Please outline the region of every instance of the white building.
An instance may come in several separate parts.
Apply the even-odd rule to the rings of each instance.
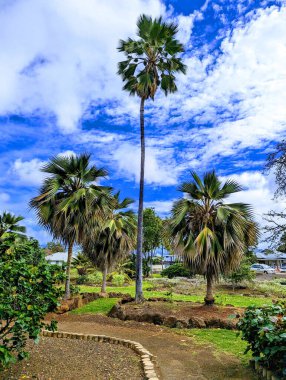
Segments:
[[[57,252],[46,256],[46,260],[51,264],[61,265],[66,263],[67,261],[68,252]],[[73,258],[77,257],[78,252],[73,252],[72,258],[73,256]]]
[[[286,253],[277,252],[268,254],[266,254],[262,252],[256,252],[255,254],[258,262],[261,263],[269,265],[273,267],[277,267],[280,268],[281,266],[281,264],[286,264]]]

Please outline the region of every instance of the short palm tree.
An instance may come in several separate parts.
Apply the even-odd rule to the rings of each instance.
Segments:
[[[185,196],[173,204],[172,215],[169,226],[176,253],[182,256],[186,264],[191,266],[192,270],[205,276],[207,280],[207,291],[205,299],[205,303],[211,306],[214,302],[213,287],[220,274],[236,269],[248,247],[256,243],[258,236],[258,228],[253,219],[253,214],[249,205],[241,203],[225,204],[225,199],[232,194],[242,190],[239,184],[229,179],[223,184],[214,172],[207,172],[201,180],[197,174],[192,173],[192,181],[183,183],[179,190],[183,192]]]
[[[90,223],[90,228],[86,235],[82,245],[85,253],[92,263],[100,269],[103,272],[102,293],[106,293],[106,280],[108,272],[113,267],[121,260],[125,257],[135,248],[136,234],[137,231],[135,215],[133,211],[126,209],[133,201],[133,200],[126,198],[121,201],[119,199],[119,192],[114,196],[113,203],[113,210],[106,213],[103,223],[96,224]]]
[[[87,256],[82,253],[78,253],[77,257],[74,257],[72,260],[72,267],[77,269],[77,271],[80,276],[84,276],[88,274],[88,270],[92,268],[93,266],[91,262],[88,258]]]
[[[174,23],[163,22],[162,18],[153,19],[145,15],[141,15],[137,23],[138,30],[137,33],[139,38],[135,40],[130,38],[125,41],[121,40],[119,44],[118,50],[126,55],[126,61],[119,62],[118,68],[118,72],[121,76],[124,83],[123,89],[127,91],[132,95],[137,95],[140,99],[140,115],[141,149],[140,184],[138,218],[137,255],[136,270],[136,301],[143,301],[142,278],[142,255],[143,233],[143,210],[144,188],[145,150],[144,111],[146,100],[150,99],[154,100],[157,90],[160,89],[164,92],[166,96],[177,91],[176,80],[175,74],[179,72],[185,73],[187,67],[183,64],[179,55],[184,51],[183,46],[179,41],[174,39],[179,27]]]
[[[19,225],[19,221],[20,223],[25,218],[21,216],[16,216],[8,212],[4,211],[0,216],[0,238],[6,233],[13,233],[17,235],[22,236],[26,232],[26,228],[23,226]]]
[[[90,163],[90,154],[82,154],[77,156],[58,156],[50,160],[47,164],[43,166],[42,171],[48,175],[44,182],[39,195],[31,200],[30,206],[36,210],[39,222],[42,225],[52,234],[54,239],[59,239],[68,246],[68,253],[66,275],[65,294],[65,298],[70,298],[70,270],[72,257],[73,247],[75,243],[80,244],[84,238],[87,222],[93,218],[97,220],[103,217],[104,209],[108,206],[110,189],[99,185],[97,182],[108,174],[104,169],[99,169]]]

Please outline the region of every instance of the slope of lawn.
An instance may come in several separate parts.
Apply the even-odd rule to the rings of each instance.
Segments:
[[[247,347],[247,343],[240,338],[236,332],[232,330],[218,329],[175,329],[178,334],[187,336],[193,338],[198,342],[204,344],[210,344],[220,351],[233,354],[241,360],[244,364],[248,364],[248,363],[251,358],[251,354],[250,350],[246,355],[244,353]]]
[[[244,296],[240,295],[230,295],[222,293],[218,293],[216,296],[216,303],[219,305],[226,305],[230,304],[236,307],[259,306],[272,303],[272,298]],[[143,286],[144,290],[144,295],[146,298],[153,297],[158,297],[169,298],[175,301],[187,301],[203,303],[204,301],[204,295],[189,295],[179,294],[173,293],[171,296],[169,292],[159,291],[151,291],[145,289],[150,289],[150,285],[146,281]],[[127,285],[129,286],[115,287],[107,287],[107,292],[113,292],[127,294],[134,296],[135,292],[135,285]],[[81,292],[100,292],[100,287],[96,287],[81,285],[79,287]]]
[[[72,311],[71,313],[74,314],[83,314],[87,313],[100,314],[108,314],[108,313],[112,308],[119,300],[120,299],[114,298],[100,298]]]

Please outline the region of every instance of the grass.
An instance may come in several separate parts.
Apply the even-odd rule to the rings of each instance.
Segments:
[[[251,356],[251,351],[244,355],[244,352],[248,344],[240,338],[235,331],[222,329],[175,329],[178,334],[187,336],[195,339],[199,343],[206,344],[210,344],[215,347],[219,351],[233,354],[241,360],[243,364],[247,365]]]
[[[119,299],[115,298],[100,298],[87,304],[80,308],[76,309],[71,312],[73,314],[83,314],[87,313],[100,314],[108,314],[112,307],[117,303]]]
[[[253,305],[258,307],[263,305],[272,303],[272,298],[268,297],[263,298],[246,296],[236,295],[230,295],[222,293],[218,293],[216,296],[216,303],[220,305],[225,305],[230,304],[236,307],[245,307]],[[187,301],[203,303],[204,301],[204,295],[189,295],[179,294],[173,293],[172,298],[175,301]],[[171,298],[166,291],[156,291],[148,290],[152,285],[145,281],[143,287],[144,291],[144,295],[146,298],[153,297]],[[135,288],[134,285],[127,285],[129,286],[115,287],[107,287],[107,292],[113,292],[127,294],[134,296],[135,292]],[[79,286],[81,292],[100,292],[100,287],[94,287],[83,285]]]

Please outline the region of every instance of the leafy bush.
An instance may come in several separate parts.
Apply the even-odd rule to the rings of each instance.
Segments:
[[[76,284],[79,285],[87,284],[89,281],[88,276],[85,274],[81,275],[76,279]]]
[[[97,285],[102,283],[103,277],[102,273],[99,271],[97,271],[89,275],[88,276],[88,282],[92,284],[96,284]]]
[[[248,341],[248,346],[247,351],[251,349],[255,359],[268,368],[275,371],[284,379],[286,379],[286,304],[272,304],[274,305],[257,308],[253,307],[248,307],[243,318],[239,321],[238,326],[239,329],[242,333],[242,339]]]
[[[120,286],[124,285],[125,280],[125,276],[122,274],[114,274],[112,278],[112,284],[116,286]]]
[[[162,264],[163,259],[161,258],[163,257],[157,256],[156,256],[152,258],[152,263],[153,265],[157,265]]]
[[[233,288],[244,281],[253,281],[256,276],[255,272],[251,271],[250,267],[252,263],[249,259],[245,257],[242,261],[240,265],[237,270],[233,271],[228,275],[224,276],[224,277],[226,281],[231,283]]]
[[[176,277],[188,277],[188,278],[192,276],[192,272],[181,263],[175,263],[166,268],[161,272],[161,276],[171,278],[169,279]]]
[[[72,296],[77,295],[80,293],[80,287],[76,285],[70,284],[70,292]]]
[[[131,256],[130,254],[130,259],[126,265],[125,264],[125,269],[128,270],[129,270],[129,277],[135,279],[136,273],[136,254],[132,254]],[[143,258],[142,265],[143,276],[146,277],[148,277],[151,269],[149,263],[149,259],[147,258]]]
[[[58,299],[61,293],[60,288],[55,286],[65,279],[60,266],[48,264],[44,256],[44,252],[40,248],[37,241],[32,239],[20,242],[15,239],[15,236],[11,235],[4,240],[0,240],[0,368],[3,367],[16,360],[16,354],[18,359],[22,359],[28,356],[25,350],[26,342],[28,338],[37,341],[41,330],[44,326],[51,329],[56,329],[55,321],[48,325],[44,324],[43,320],[47,312],[53,311],[56,307],[58,303]]]

